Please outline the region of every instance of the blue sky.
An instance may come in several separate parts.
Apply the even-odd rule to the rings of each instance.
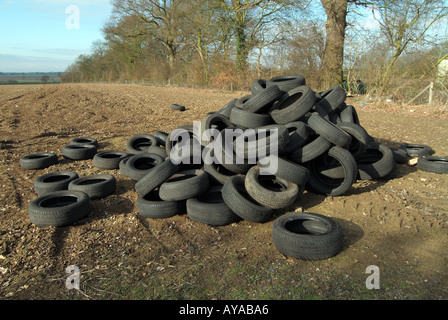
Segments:
[[[112,6],[109,0],[0,0],[0,72],[62,72],[81,54],[88,54],[94,42],[103,38],[101,29],[111,14]],[[76,28],[75,21],[79,21],[79,28]],[[78,9],[80,19],[76,19]]]

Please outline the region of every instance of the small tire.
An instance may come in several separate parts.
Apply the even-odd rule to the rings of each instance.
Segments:
[[[176,201],[185,200],[196,197],[206,192],[209,188],[209,180],[208,173],[202,170],[191,170],[181,171],[173,175],[160,185],[159,190],[159,194],[161,199],[167,201]]]
[[[422,156],[424,157],[419,157],[417,164],[417,166],[420,170],[441,174],[448,173],[448,157],[432,156]]]
[[[347,149],[350,145],[352,138],[349,134],[337,126],[333,123],[326,119],[321,117],[318,113],[313,113],[308,120],[308,126],[312,129],[318,134],[322,136],[329,141],[334,144],[343,148]]]
[[[233,212],[243,219],[251,222],[260,223],[267,221],[273,215],[273,209],[264,206],[257,202],[250,196],[245,187],[245,176],[240,175],[229,178],[225,183],[222,189],[222,198]]]
[[[88,137],[78,137],[70,140],[69,144],[81,144],[81,145],[85,144],[89,144],[93,145],[97,147],[99,146],[98,140],[94,138]]]
[[[142,153],[135,155],[128,159],[126,163],[126,170],[127,176],[133,180],[138,181],[157,166],[166,160],[159,155],[150,153]]]
[[[28,207],[28,214],[31,222],[38,227],[57,227],[71,225],[87,216],[91,210],[90,198],[84,192],[63,190],[61,191],[53,192],[39,197],[31,201]]]
[[[297,87],[301,86],[306,85],[306,80],[304,76],[300,75],[288,75],[284,76],[279,76],[272,78],[268,79],[266,82],[266,87],[275,86],[276,86],[284,93],[296,88]]]
[[[338,85],[336,85],[320,93],[320,95],[321,99],[317,101],[317,105],[318,104],[322,106],[326,109],[330,111],[334,111],[338,109],[344,102],[346,99],[346,93],[344,89]]]
[[[272,110],[270,114],[275,123],[280,124],[284,124],[295,121],[299,119],[309,112],[315,103],[316,99],[315,93],[310,87],[306,86],[300,86],[285,93]]]
[[[342,250],[343,236],[341,228],[337,222],[330,218],[319,214],[307,212],[301,213],[287,213],[277,218],[274,222],[272,228],[272,237],[275,247],[283,254],[287,256],[303,260],[321,260],[330,258],[335,256]]]
[[[242,128],[256,128],[268,125],[274,122],[269,114],[262,114],[250,112],[237,107],[235,107],[231,110],[230,117],[230,122],[235,126]]]
[[[224,226],[238,221],[242,219],[231,210],[223,199],[222,194],[222,186],[216,186],[211,188],[198,197],[190,198],[186,201],[187,217],[193,221],[206,224],[212,226]]]
[[[89,196],[91,200],[104,198],[112,194],[116,191],[116,178],[112,175],[90,175],[92,176],[87,176],[76,179],[70,182],[68,189],[72,191],[81,191],[85,193]]]
[[[323,176],[317,169],[317,164],[318,160],[312,161],[306,165],[310,172],[310,177],[308,183],[308,187],[313,191],[317,193],[332,196],[339,196],[346,193],[356,181],[358,174],[358,168],[355,160],[349,151],[337,146],[333,146],[328,152],[328,157],[334,158],[340,165],[344,176],[340,179],[332,179],[327,176]]]
[[[46,152],[42,153],[36,153],[27,155],[20,158],[20,166],[25,169],[35,170],[48,168],[49,167],[53,165],[58,163],[58,157],[55,153],[49,152]]]
[[[137,182],[134,187],[136,191],[140,196],[144,196],[151,192],[157,188],[169,178],[173,175],[179,171],[179,165],[172,162],[170,158],[166,158],[162,163],[158,165],[149,172]]]
[[[68,190],[68,186],[70,182],[80,177],[76,172],[70,171],[57,171],[42,175],[35,179],[34,184],[34,189],[36,194],[41,195],[57,191]]]
[[[172,217],[185,211],[185,201],[165,201],[161,199],[159,195],[159,191],[156,189],[144,196],[139,196],[137,200],[137,206],[139,214],[143,217],[147,218],[158,219],[162,219]]]
[[[108,170],[119,169],[119,165],[121,161],[129,155],[125,152],[117,151],[103,151],[98,153],[93,157],[93,164],[98,168]]]
[[[309,180],[310,174],[309,170],[305,167],[289,160],[284,158],[273,155],[268,156],[259,160],[257,164],[264,173],[276,176],[286,181],[291,182],[299,186],[305,186]]]
[[[251,95],[249,99],[245,100],[240,107],[244,110],[254,113],[262,113],[266,112],[270,108],[271,108],[274,103],[281,98],[282,94],[280,90],[277,86],[270,86],[254,95]]]
[[[133,136],[127,141],[126,146],[126,152],[129,154],[135,155],[141,153],[147,152],[148,148],[152,146],[156,146],[158,145],[158,141],[155,136],[148,134],[138,134]]]
[[[299,194],[299,187],[295,184],[274,176],[260,174],[260,167],[257,165],[251,168],[247,173],[245,177],[245,187],[250,196],[256,201],[262,205],[269,208],[276,209],[286,208],[294,203]]]
[[[68,145],[64,147],[63,147],[61,151],[64,158],[76,161],[83,160],[93,159],[97,152],[97,148],[95,145],[87,144],[71,144],[73,145]]]
[[[404,144],[399,147],[404,150],[405,150],[410,157],[421,157],[430,155],[434,154],[434,150],[429,146],[421,144]]]
[[[359,175],[358,176],[360,180],[373,180],[386,178],[394,169],[396,165],[392,151],[390,148],[383,144],[371,144],[367,147],[367,151],[360,157],[356,159],[358,166]]]

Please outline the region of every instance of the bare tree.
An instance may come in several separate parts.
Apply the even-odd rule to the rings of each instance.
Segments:
[[[438,21],[448,15],[448,8],[445,1],[437,0],[380,0],[375,2],[379,9],[380,13],[378,21],[391,49],[391,58],[383,70],[381,80],[379,87],[383,87],[387,85],[392,68],[395,64],[400,56],[413,44],[420,44],[432,26]]]

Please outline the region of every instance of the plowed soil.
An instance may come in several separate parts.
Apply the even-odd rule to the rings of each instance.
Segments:
[[[167,132],[180,125],[203,119],[208,112],[217,110],[231,100],[248,93],[136,85],[66,84],[62,85],[0,86],[0,130],[1,134],[0,181],[0,299],[319,299],[448,299],[448,175],[425,172],[409,164],[400,164],[393,175],[387,179],[376,181],[357,181],[344,196],[331,197],[305,192],[288,211],[306,211],[319,213],[335,219],[342,227],[344,238],[343,251],[333,258],[317,261],[305,261],[283,256],[272,243],[271,231],[274,219],[287,211],[278,210],[269,222],[262,223],[240,222],[221,227],[213,227],[192,221],[184,213],[168,219],[145,219],[139,215],[133,181],[121,175],[118,170],[104,170],[94,167],[92,160],[72,161],[60,157],[59,164],[43,170],[27,170],[20,167],[19,160],[22,156],[37,152],[54,152],[61,156],[61,149],[74,137],[95,137],[100,143],[100,150],[125,150],[126,142],[132,135],[160,130]],[[81,176],[104,173],[113,174],[118,182],[117,192],[106,198],[92,201],[92,211],[88,217],[71,226],[40,228],[31,223],[27,212],[29,202],[37,197],[32,182],[40,175],[57,170],[74,170]],[[357,109],[361,124],[377,141],[393,147],[406,143],[427,144],[435,150],[435,155],[448,155],[448,123],[446,112],[435,107],[364,104],[361,97],[350,101]],[[77,265],[81,273],[80,290],[69,290],[66,286],[66,267]],[[380,289],[368,289],[366,268],[371,265],[377,266],[380,272]],[[183,112],[170,110],[174,102],[188,108]]]

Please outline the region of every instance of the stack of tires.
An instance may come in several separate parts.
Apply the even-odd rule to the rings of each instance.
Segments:
[[[169,132],[157,131],[153,134],[137,134],[128,140],[125,151],[97,151],[97,140],[89,138],[79,138],[63,148],[63,156],[74,161],[92,159],[95,166],[107,170],[118,170],[123,175],[135,181],[135,190],[138,195],[137,205],[140,214],[147,218],[161,219],[184,213],[192,220],[214,226],[222,226],[242,220],[258,223],[269,221],[275,210],[289,210],[306,190],[332,196],[344,195],[357,180],[387,178],[394,169],[400,155],[399,151],[375,142],[361,125],[354,107],[346,104],[346,93],[339,85],[322,92],[316,92],[306,85],[305,77],[294,75],[268,79],[257,79],[251,84],[251,94],[231,101],[217,111],[211,112],[197,125],[185,124]],[[40,226],[57,226],[70,224],[86,216],[90,210],[90,199],[97,199],[112,194],[117,186],[113,175],[79,177],[75,172],[56,172],[36,179],[36,192],[41,196],[30,203],[29,211],[32,222]],[[342,248],[341,227],[332,219],[313,213],[292,213],[281,215],[273,224],[273,239],[277,248],[284,254],[303,259],[322,259],[336,255]],[[21,160],[22,167],[29,169],[42,169],[57,163],[57,156],[52,153],[25,156]],[[226,136],[227,128],[232,132],[232,136]]]

